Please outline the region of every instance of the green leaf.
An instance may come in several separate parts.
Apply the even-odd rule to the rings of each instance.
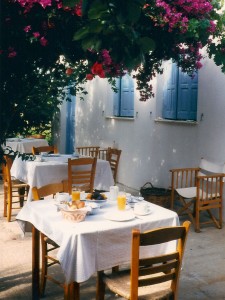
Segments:
[[[103,24],[96,20],[93,20],[90,24],[89,31],[93,33],[100,33],[103,29],[104,25],[103,27]]]
[[[132,23],[136,23],[139,19],[141,14],[142,7],[140,7],[140,4],[136,2],[128,1],[127,2],[127,12],[126,10],[128,20],[132,22]]]
[[[103,16],[108,14],[108,9],[106,5],[102,3],[97,3],[91,7],[88,12],[88,18],[91,19],[97,19]]]
[[[73,37],[73,40],[80,40],[86,37],[89,33],[89,31],[87,27],[84,27],[82,28],[75,33]]]
[[[85,52],[88,49],[93,49],[97,51],[100,50],[101,46],[101,40],[98,40],[95,35],[93,38],[93,36],[88,38],[87,38],[82,41],[82,47]]]
[[[154,40],[148,37],[143,37],[139,39],[138,42],[141,48],[144,53],[149,53],[149,52],[154,50],[155,48],[155,44]]]
[[[62,0],[63,4],[63,6],[72,7],[73,7],[81,1],[79,0]]]

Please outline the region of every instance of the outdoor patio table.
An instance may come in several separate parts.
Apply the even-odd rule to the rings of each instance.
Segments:
[[[45,199],[47,200],[29,202],[23,207],[17,216],[17,220],[25,233],[28,225],[33,224],[32,237],[32,247],[33,251],[32,268],[32,287],[33,299],[39,299],[39,232],[43,233],[59,245],[57,256],[60,262],[67,283],[75,281],[79,283],[86,281],[97,271],[109,269],[115,266],[129,262],[131,249],[131,232],[133,228],[137,228],[143,231],[149,230],[163,226],[175,226],[179,225],[178,215],[174,212],[156,205],[150,203],[150,214],[143,216],[135,216],[133,210],[129,207],[124,213],[132,214],[130,218],[125,218],[126,221],[120,218],[116,221],[109,218],[109,214],[115,217],[119,212],[116,205],[116,201],[108,199],[103,207],[96,214],[87,216],[83,222],[77,223],[63,219],[61,212],[57,210],[54,199]],[[148,247],[146,250],[141,252],[141,256],[145,257],[151,250],[151,254],[162,253],[175,249],[175,243],[171,242],[165,244]]]
[[[39,188],[47,184],[60,182],[63,180],[67,180],[68,176],[68,158],[72,158],[72,155],[53,155],[48,157],[44,157],[44,161],[42,162],[34,160],[35,161],[26,161],[16,156],[11,169],[11,175],[17,179],[29,184],[30,188],[28,196],[28,201],[32,201],[32,187],[36,186]],[[107,190],[108,192],[110,186],[114,185],[113,177],[110,165],[108,161],[98,159],[97,161],[95,177],[94,184],[94,188],[100,190]]]
[[[21,153],[32,153],[32,147],[48,146],[48,144],[47,140],[43,139],[27,138],[10,138],[6,140],[6,144],[3,148],[7,147],[7,146],[11,147],[13,151],[17,151]]]

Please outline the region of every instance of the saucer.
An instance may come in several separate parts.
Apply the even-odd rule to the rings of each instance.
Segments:
[[[149,215],[151,213],[151,209],[148,209],[148,211],[143,213],[137,212],[134,210],[134,214],[137,215],[142,216]]]

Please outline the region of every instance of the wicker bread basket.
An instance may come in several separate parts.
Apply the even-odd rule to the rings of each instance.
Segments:
[[[71,210],[67,210],[61,209],[61,211],[63,218],[69,221],[77,222],[81,222],[84,221],[88,212],[88,210],[84,209],[80,208],[82,209]]]
[[[150,182],[146,182],[140,189],[140,192],[142,196],[147,201],[166,208],[170,208],[171,204],[171,190],[169,189],[154,187]]]

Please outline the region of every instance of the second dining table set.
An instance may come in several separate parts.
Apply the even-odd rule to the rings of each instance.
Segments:
[[[45,154],[43,155],[36,155],[34,160],[23,160],[19,157],[16,157],[11,168],[11,175],[20,180],[29,184],[30,187],[28,195],[28,201],[32,201],[32,189],[35,185],[38,188],[47,184],[59,182],[68,179],[68,159],[77,159],[79,158],[68,154]],[[105,160],[98,159],[97,161],[95,174],[94,181],[94,188],[100,190],[105,190],[109,191],[110,186],[114,185],[114,181],[112,173],[109,162]]]

